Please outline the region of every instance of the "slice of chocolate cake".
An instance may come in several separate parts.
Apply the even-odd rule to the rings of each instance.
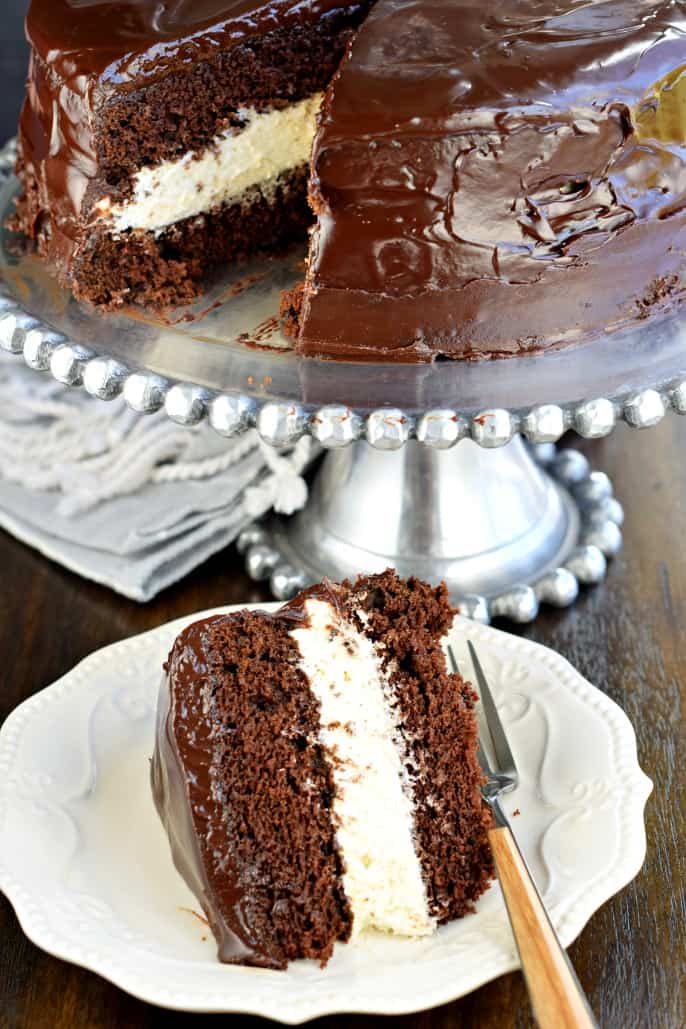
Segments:
[[[170,839],[174,862],[200,902],[216,935],[220,960],[281,969],[298,957],[327,962],[336,941],[346,941],[368,928],[418,938],[471,910],[493,876],[487,833],[490,817],[481,797],[473,691],[459,676],[448,674],[441,643],[454,618],[445,590],[387,572],[338,586],[326,582],[301,594],[274,615],[248,611],[212,617],[184,629],[171,650],[160,698],[152,780],[155,802]]]
[[[303,235],[310,219],[305,196],[309,156],[321,94],[332,77],[349,36],[369,6],[370,0],[182,0],[164,4],[153,0],[32,0],[26,22],[31,55],[27,93],[19,128],[18,174],[23,188],[14,225],[33,240],[76,296],[104,307],[136,303],[162,307],[191,300],[217,265],[260,249],[279,247]]]

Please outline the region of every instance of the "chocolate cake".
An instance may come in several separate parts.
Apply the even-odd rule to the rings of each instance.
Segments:
[[[327,962],[335,944],[368,929],[419,937],[470,911],[488,885],[493,869],[487,837],[490,816],[481,796],[473,691],[459,676],[448,674],[440,641],[454,618],[445,590],[387,572],[337,586],[326,582],[302,593],[274,615],[252,611],[210,617],[183,630],[172,648],[160,697],[152,779],[155,802],[168,834],[175,864],[200,901],[216,937],[221,961],[280,969],[297,957]]]
[[[351,32],[369,5],[369,0],[185,0],[161,4],[155,0],[32,0],[26,22],[31,56],[27,94],[20,121],[18,173],[23,189],[14,226],[32,238],[77,297],[107,308],[134,303],[159,307],[186,302],[198,294],[213,268],[260,249],[279,248],[304,234],[310,218],[306,200],[307,166],[320,98],[335,70]]]
[[[517,354],[596,336],[674,303],[686,288],[686,6],[679,0],[379,0],[359,29],[327,94],[312,154],[311,198],[317,216],[304,292],[286,305],[301,353],[333,357],[397,361]]]
[[[20,130],[18,172],[23,189],[15,225],[31,237],[77,296],[107,308],[128,302],[161,307],[191,300],[214,268],[257,249],[275,249],[300,236],[315,216],[305,285],[284,299],[285,320],[299,353],[333,358],[394,361],[521,354],[587,339],[669,309],[683,298],[686,278],[686,18],[683,0],[293,0],[88,0],[32,0],[26,26],[33,54]],[[326,90],[314,147],[315,121]],[[310,173],[310,211],[304,198]]]

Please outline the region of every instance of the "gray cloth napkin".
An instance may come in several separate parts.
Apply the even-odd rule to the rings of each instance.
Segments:
[[[205,424],[189,430],[171,423],[163,413],[145,417],[129,411],[121,399],[105,404],[26,368],[19,359],[0,353],[0,526],[24,542],[73,571],[138,601],[147,601],[232,541],[247,524],[273,507],[287,515],[303,505],[307,494],[302,474],[313,454],[312,440],[303,439],[285,456],[264,445],[254,431],[234,440],[223,440]]]

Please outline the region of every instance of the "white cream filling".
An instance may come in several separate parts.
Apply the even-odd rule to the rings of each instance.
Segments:
[[[140,169],[134,177],[132,197],[121,203],[112,205],[107,196],[94,206],[94,215],[111,221],[114,232],[136,229],[158,232],[178,221],[199,215],[229,201],[236,201],[258,186],[268,194],[278,176],[308,161],[316,127],[316,117],[323,95],[316,94],[285,108],[259,113],[252,108],[238,111],[246,126],[237,132],[230,130],[218,137],[202,153],[190,152],[179,159]]]
[[[331,760],[335,791],[333,811],[338,843],[344,863],[343,886],[353,914],[353,935],[370,928],[408,936],[421,936],[431,933],[436,926],[428,911],[427,897],[414,840],[413,806],[392,699],[392,687],[382,672],[380,659],[371,641],[338,615],[329,603],[309,598],[305,604],[309,623],[290,632],[301,652],[301,666],[321,707],[320,739]]]

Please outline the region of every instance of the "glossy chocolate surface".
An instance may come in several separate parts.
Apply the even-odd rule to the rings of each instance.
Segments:
[[[106,83],[123,86],[138,81],[159,78],[182,63],[189,66],[247,39],[305,20],[315,20],[327,12],[343,6],[339,0],[31,0],[26,26],[28,38],[34,49],[49,66],[75,90],[89,76],[102,77]]]
[[[151,782],[156,807],[168,835],[174,864],[202,905],[217,941],[220,960],[231,962],[247,961],[268,967],[273,964],[256,939],[252,938],[241,914],[241,905],[244,895],[229,867],[221,877],[212,874],[212,857],[208,842],[212,824],[221,822],[221,814],[213,800],[210,779],[212,758],[211,727],[202,709],[203,697],[202,689],[207,670],[203,642],[204,632],[214,618],[197,622],[184,631],[173,647],[158,703],[156,744],[151,767]]]
[[[400,361],[520,354],[592,338],[679,302],[686,288],[686,8],[679,0],[378,0],[356,37],[330,91],[313,154],[313,195],[320,223],[313,238],[298,343],[301,353],[340,358]],[[101,184],[92,127],[94,106],[249,39],[345,6],[334,0],[33,0],[26,23],[34,54],[20,132],[26,178],[36,184],[35,223],[50,221],[44,250],[57,268],[68,269],[76,249],[89,241],[88,213],[110,184]]]
[[[422,360],[443,353],[453,356],[518,353],[582,338],[634,319],[679,293],[686,284],[686,8],[676,0],[515,0],[379,0],[361,27],[331,88],[313,153],[313,192],[320,222],[311,246],[309,276],[301,318],[300,348],[306,353],[371,359]]]
[[[240,884],[252,879],[245,868],[234,866],[223,855],[223,840],[216,848],[212,838],[222,824],[223,814],[212,787],[213,729],[205,709],[205,690],[209,688],[205,638],[208,629],[214,622],[240,619],[239,614],[219,615],[193,623],[178,636],[170,654],[158,700],[156,738],[151,770],[153,798],[169,839],[174,864],[202,906],[217,941],[219,960],[229,963],[242,963],[264,967],[282,967],[250,927],[250,919],[243,916],[243,907],[250,904],[250,891]],[[309,597],[316,597],[338,607],[340,602],[336,587],[326,581],[300,594],[275,615],[261,613],[265,620],[281,622],[287,632],[307,618],[303,603]]]

